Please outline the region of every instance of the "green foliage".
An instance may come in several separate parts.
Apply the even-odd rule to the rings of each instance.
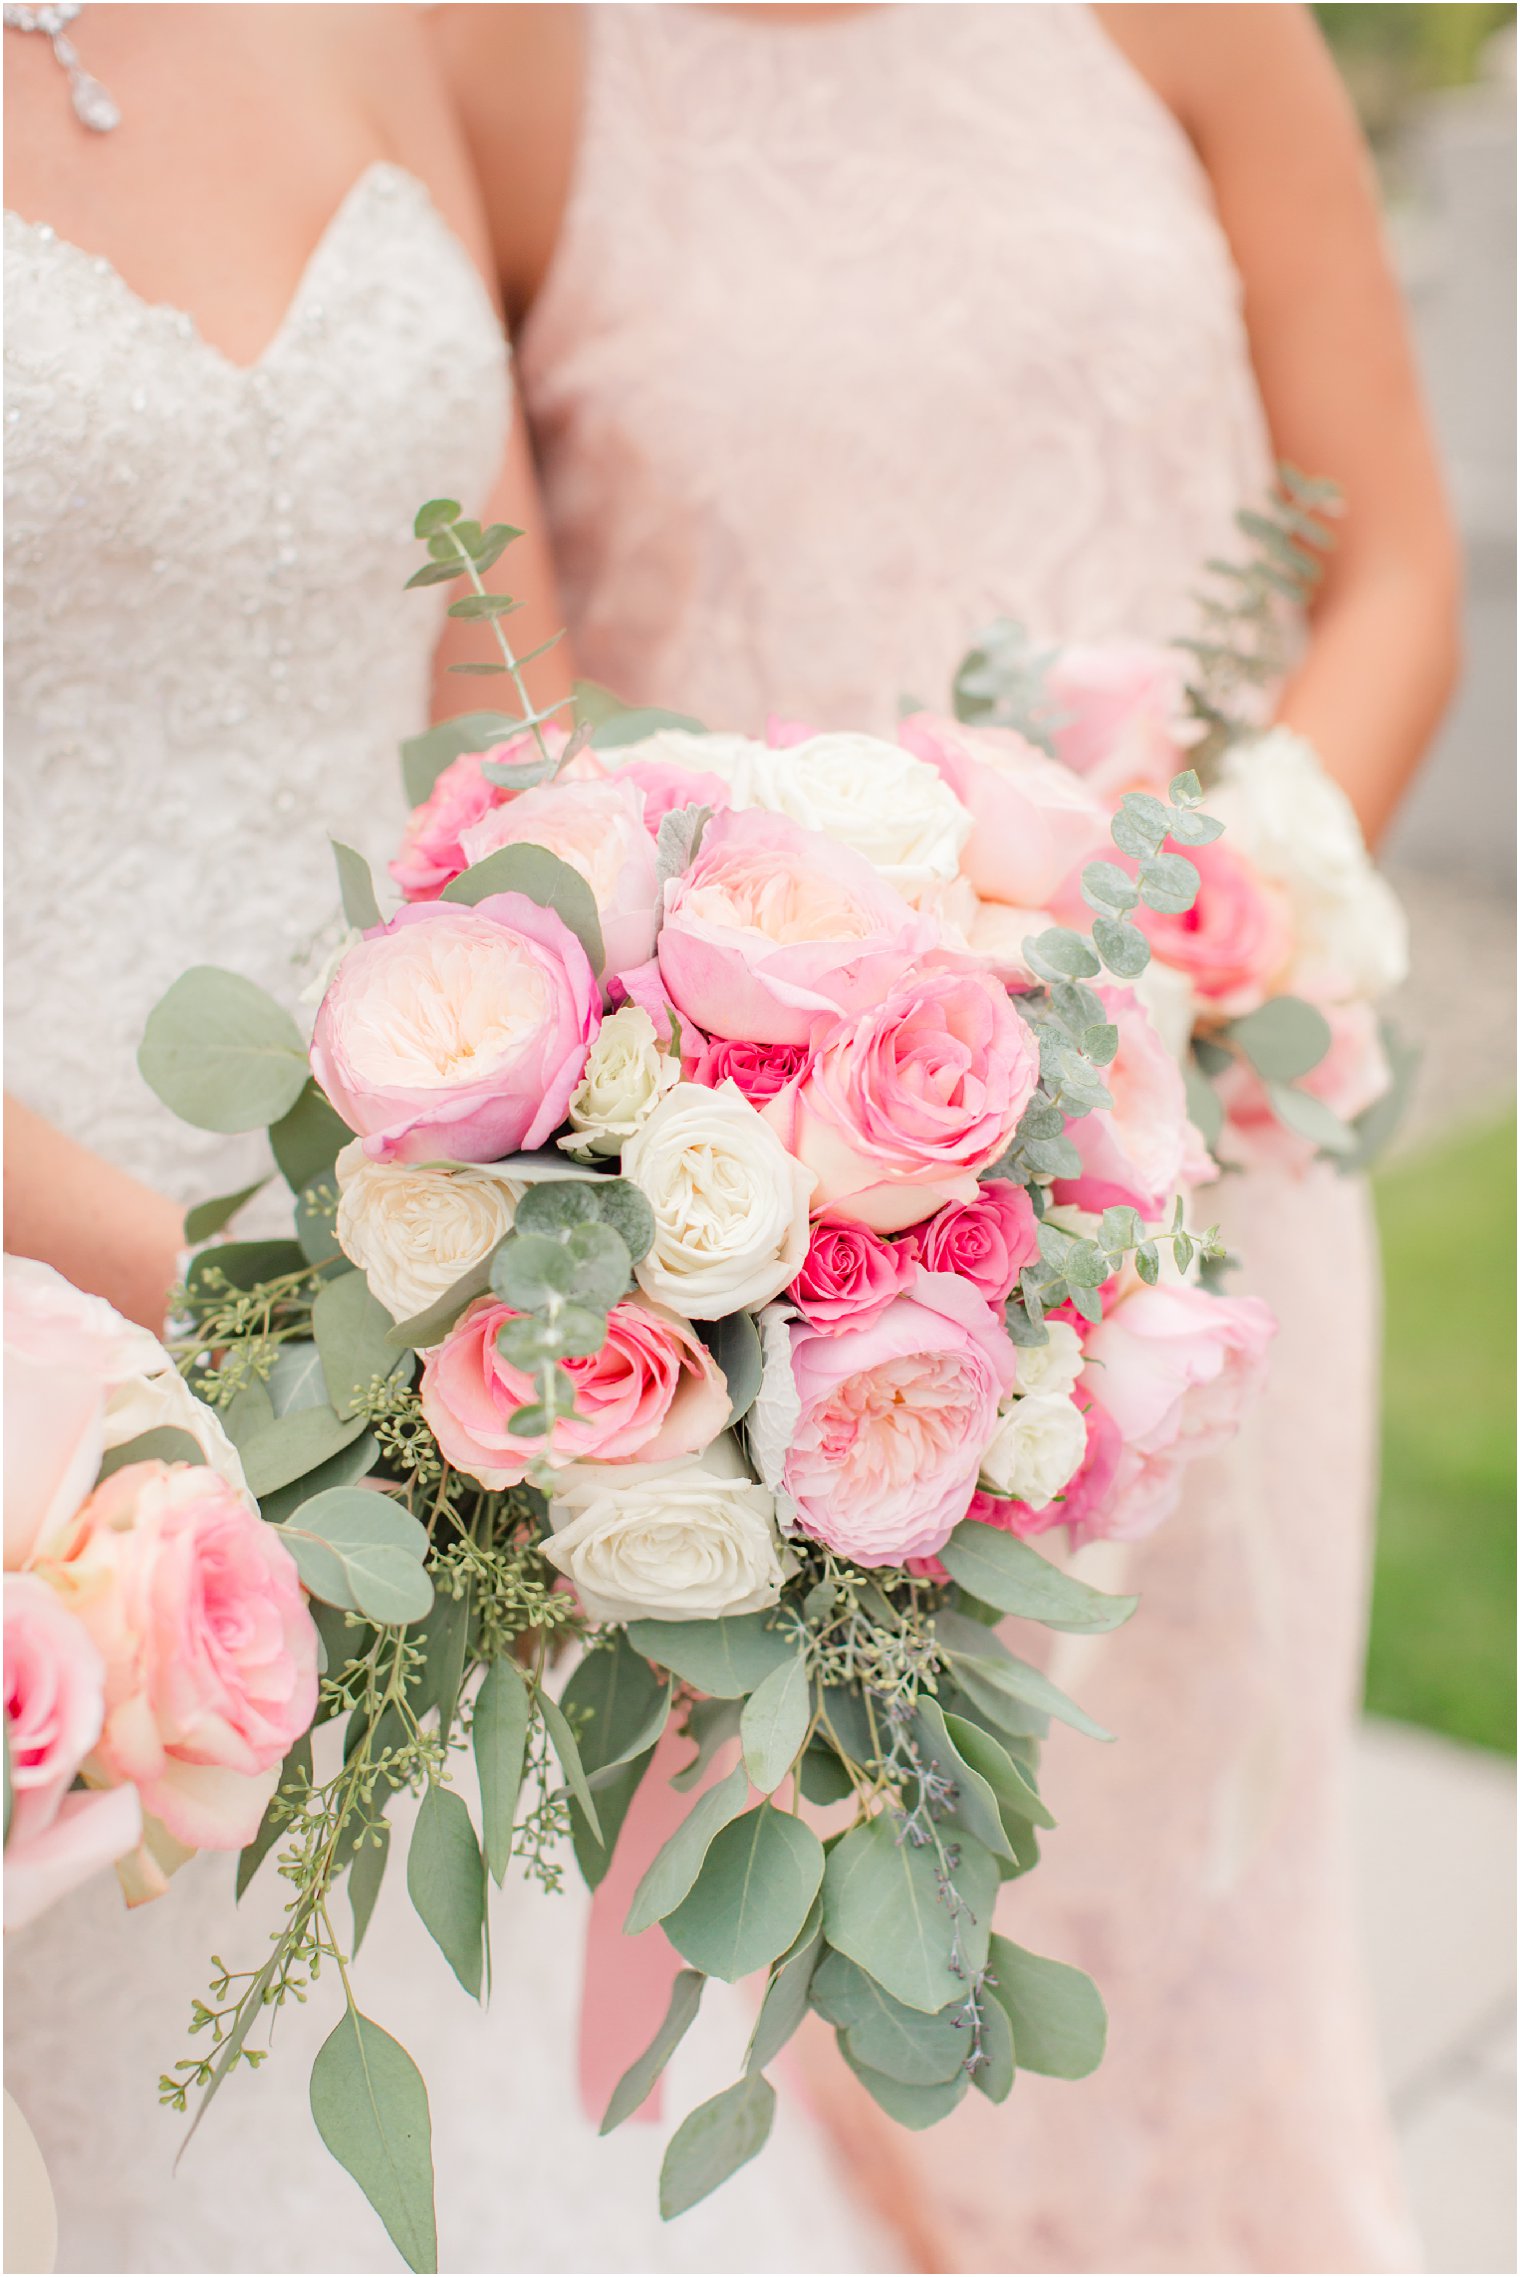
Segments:
[[[200,1128],[231,1135],[277,1122],[294,1106],[308,1079],[306,1050],[294,1021],[262,988],[236,974],[205,965],[191,968],[173,983],[149,1016],[137,1057],[140,1073],[163,1102],[182,1119]]]
[[[210,1239],[225,1228],[230,1221],[269,1181],[264,1177],[233,1193],[205,1201],[190,1208],[184,1217],[184,1237],[187,1244],[193,1245]]]
[[[681,1970],[674,1979],[667,2013],[649,2048],[624,2072],[615,2089],[598,2130],[604,2136],[635,2114],[653,2090],[671,2056],[695,2018],[707,1978],[696,1970]]]
[[[774,2118],[775,2096],[768,2082],[759,2074],[747,2074],[738,2083],[701,2105],[684,2120],[667,2148],[660,2175],[660,2206],[662,2218],[671,2220],[704,2198],[759,2152],[768,2138]]]
[[[800,1652],[771,1671],[744,1702],[740,1726],[744,1763],[751,1782],[761,1793],[770,1794],[781,1784],[805,1743],[810,1726],[810,1705],[806,1660]]]
[[[1060,717],[1045,691],[1045,676],[1057,652],[1037,650],[1022,625],[1001,617],[975,635],[953,678],[952,693],[954,716],[965,723],[1010,729],[1053,756]]]
[[[796,1938],[808,1916],[824,1872],[824,1854],[817,1835],[803,1821],[766,1803],[729,1823],[712,1841],[690,1892],[664,1920],[665,1933],[685,1959],[708,1974],[733,1982],[774,1961]]]
[[[753,1690],[770,1672],[790,1658],[793,1649],[784,1633],[770,1626],[764,1614],[753,1614],[708,1621],[669,1622],[640,1621],[630,1624],[626,1633],[633,1647],[709,1697],[736,1698]]]
[[[821,1898],[816,1898],[794,1942],[771,1968],[765,1993],[746,2054],[745,2071],[763,2071],[800,2026],[808,2010],[814,1973],[824,1950]]]
[[[635,1892],[624,1924],[625,1934],[635,1935],[673,1912],[690,1894],[716,1837],[746,1809],[749,1785],[742,1764],[700,1795],[684,1821],[667,1840],[646,1870]]]
[[[310,2096],[313,2118],[328,2150],[359,2184],[408,2265],[413,2271],[430,2272],[437,2268],[430,2116],[426,2087],[405,2049],[351,2004],[318,2053],[311,2075]]]
[[[962,1522],[939,1553],[952,1578],[976,1598],[1002,1612],[1034,1620],[1052,1628],[1081,1634],[1112,1630],[1130,1617],[1139,1601],[1135,1598],[1108,1596],[1079,1581],[1042,1558],[1025,1543],[1002,1530],[969,1519]]]
[[[949,1876],[936,1845],[912,1841],[882,1813],[850,1831],[830,1853],[824,1879],[824,1925],[829,1946],[847,1956],[906,2007],[934,2015],[964,1992],[966,1980],[986,1966],[988,1936],[998,1876],[991,1854],[972,1840],[962,1841],[952,1884],[962,1906],[956,1913],[943,1895]]]
[[[480,1789],[485,1858],[493,1880],[501,1886],[512,1852],[513,1829],[523,1775],[532,1711],[528,1689],[515,1663],[509,1656],[493,1660],[477,1693],[471,1729]]]
[[[328,1396],[336,1413],[347,1421],[361,1406],[372,1385],[398,1372],[410,1376],[415,1363],[410,1353],[400,1354],[390,1342],[391,1317],[371,1294],[363,1274],[348,1270],[319,1289],[313,1304],[312,1325]]]
[[[362,933],[382,924],[381,914],[368,862],[356,850],[336,840],[331,840],[338,875],[343,911],[349,925]]]
[[[189,1433],[171,1426],[158,1426],[106,1451],[102,1459],[98,1475],[100,1481],[131,1464],[149,1461],[201,1465],[206,1460],[200,1445]]]
[[[606,960],[595,899],[584,878],[552,852],[531,843],[514,843],[502,846],[450,881],[443,891],[442,900],[473,906],[493,895],[517,893],[554,913],[580,941],[594,974],[600,974]]]
[[[991,1939],[989,1985],[1012,2024],[1014,2054],[1020,2069],[1066,2079],[1082,2078],[1094,2070],[1101,2060],[1106,2040],[1106,2015],[1097,1989],[1083,1972],[1029,1952],[997,1934]]]
[[[938,2012],[928,2014],[903,2004],[840,1952],[829,1952],[818,1967],[812,1985],[812,2006],[845,2036],[849,2053],[865,2066],[908,2086],[926,2086],[946,2083],[965,2067],[966,2046],[959,1996]]]
[[[332,1168],[337,1154],[353,1136],[314,1082],[309,1080],[288,1112],[268,1130],[276,1164],[292,1191],[299,1194]]]
[[[1515,1123],[1512,1115],[1437,1143],[1379,1173],[1373,1188],[1383,1252],[1384,1324],[1381,1488],[1366,1702],[1373,1711],[1511,1755],[1515,1745]],[[1452,1240],[1453,1205],[1482,1238]]]
[[[435,1784],[428,1787],[415,1822],[408,1853],[407,1887],[415,1909],[465,1990],[478,2000],[482,1992],[486,1895],[485,1867],[466,1803],[451,1788]]]
[[[422,1561],[427,1550],[427,1530],[399,1504],[364,1487],[335,1487],[303,1503],[281,1531],[309,1592],[327,1602],[381,1624],[404,1624],[422,1619],[433,1605],[433,1586]]]

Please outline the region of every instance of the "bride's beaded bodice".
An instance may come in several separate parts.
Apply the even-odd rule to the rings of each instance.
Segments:
[[[481,506],[502,454],[508,403],[505,349],[492,306],[466,254],[415,177],[384,163],[361,174],[321,238],[277,334],[252,367],[230,363],[181,312],[146,304],[107,263],[11,213],[5,217],[6,1080],[32,1107],[144,1178],[189,1197],[223,1174],[223,1143],[185,1130],[152,1098],[133,1061],[147,1011],[187,963],[215,960],[292,999],[311,936],[336,901],[328,830],[383,861],[402,822],[395,744],[423,723],[441,602],[401,588],[418,555],[409,528],[417,504],[441,492]]]
[[[1000,612],[1058,639],[1177,635],[1207,554],[1240,549],[1231,516],[1261,494],[1270,465],[1233,265],[1204,173],[1178,124],[1081,5],[936,5],[803,11],[624,5],[590,8],[579,168],[559,249],[519,348],[519,378],[535,433],[578,666],[628,696],[754,731],[770,708],[830,725],[890,728],[900,694],[942,703],[949,671],[975,629]]]

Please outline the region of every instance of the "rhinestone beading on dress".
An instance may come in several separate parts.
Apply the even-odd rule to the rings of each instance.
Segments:
[[[483,505],[501,453],[506,407],[505,347],[482,283],[418,182],[382,165],[363,175],[327,229],[273,343],[248,369],[218,354],[183,312],[144,303],[111,267],[40,227],[6,215],[6,802],[7,1082],[42,1113],[143,1177],[185,1198],[230,1183],[246,1148],[177,1125],[146,1089],[133,1058],[148,1009],[187,962],[213,957],[293,999],[315,923],[336,901],[327,833],[354,835],[382,863],[402,821],[395,744],[423,722],[441,602],[401,588],[415,560],[409,525],[417,503],[441,491]],[[102,952],[105,941],[133,943],[130,960]]]

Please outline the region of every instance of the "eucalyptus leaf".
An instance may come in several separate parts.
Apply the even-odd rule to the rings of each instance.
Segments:
[[[546,1691],[539,1691],[539,1706],[551,1744],[565,1774],[570,1793],[584,1814],[593,1833],[600,1843],[602,1834],[596,1805],[591,1794],[573,1731],[558,1704]]]
[[[706,1980],[699,1971],[680,1970],[673,1981],[668,2010],[651,2044],[618,2080],[598,2131],[605,2136],[640,2109],[657,2083],[675,2049],[695,2019]]]
[[[1352,1153],[1356,1145],[1355,1133],[1322,1100],[1287,1084],[1273,1081],[1266,1084],[1268,1099],[1275,1117],[1286,1127],[1327,1154],[1338,1156]]]
[[[369,865],[365,858],[349,845],[331,839],[338,875],[343,911],[349,925],[363,934],[383,923]]]
[[[240,1852],[235,1879],[235,1899],[240,1900],[262,1861],[290,1824],[288,1811],[277,1815],[274,1807],[283,1794],[287,1799],[300,1797],[307,1791],[312,1769],[312,1750],[310,1733],[306,1732],[296,1740],[285,1756],[274,1794],[252,1839]]]
[[[268,1182],[267,1177],[263,1177],[236,1192],[204,1201],[190,1208],[185,1214],[183,1228],[185,1242],[191,1246],[208,1240],[221,1231],[242,1208],[259,1193]]]
[[[1198,894],[1200,879],[1196,867],[1182,855],[1160,853],[1141,862],[1137,876],[1141,897],[1148,907],[1160,913],[1181,914],[1192,908]]]
[[[1268,1080],[1288,1082],[1305,1075],[1322,1061],[1331,1046],[1331,1029],[1323,1013],[1307,1001],[1287,994],[1270,998],[1254,1010],[1229,1023],[1223,1034],[1245,1056],[1259,1075]]]
[[[920,1697],[914,1720],[927,1753],[954,1790],[953,1806],[944,1821],[969,1833],[991,1853],[1012,1859],[1013,1849],[1004,1829],[996,1793],[978,1769],[960,1751],[938,1703],[926,1693]]]
[[[931,2015],[904,2005],[841,1952],[827,1951],[812,1980],[811,2003],[826,2020],[847,2035],[851,2053],[863,2064],[906,2085],[928,2086],[949,2082],[964,2066],[968,2051],[967,2031],[955,2021],[965,2003],[965,1986],[945,2008]]]
[[[259,1128],[278,1120],[294,1105],[308,1079],[307,1053],[295,1021],[263,989],[247,979],[215,966],[194,966],[172,984],[150,1014],[137,1057],[139,1070],[160,1099],[179,1117],[197,1127],[228,1135]]]
[[[260,1499],[314,1472],[367,1431],[364,1416],[341,1419],[329,1405],[297,1410],[272,1421],[237,1442],[249,1490]]]
[[[480,753],[516,739],[524,732],[520,719],[504,712],[480,710],[456,715],[401,744],[403,779],[408,803],[414,807],[426,801],[443,769],[464,753]]]
[[[1189,1056],[1182,1069],[1188,1115],[1210,1151],[1216,1147],[1224,1126],[1224,1111],[1221,1099],[1195,1058]]]
[[[1021,2070],[1072,2080],[1089,2075],[1101,2061],[1106,2041],[1106,2016],[1102,1999],[1091,1979],[1073,1967],[1034,1954],[997,1934],[991,1940],[988,1983],[1012,2024],[1015,2058]]]
[[[850,1831],[829,1855],[824,1882],[824,1925],[828,1945],[844,1953],[905,2005],[932,2015],[963,1991],[964,1978],[954,1964],[958,1931],[961,1970],[984,1967],[998,1875],[991,1853],[969,1836],[961,1842],[954,1884],[967,1910],[956,1923],[938,1888],[933,1852],[900,1839],[888,1815],[880,1814]]]
[[[749,1782],[741,1764],[700,1795],[687,1816],[654,1857],[637,1886],[624,1923],[624,1934],[634,1936],[675,1910],[693,1888],[714,1839],[747,1807]]]
[[[689,2113],[667,2147],[660,2174],[660,2211],[664,2220],[671,2220],[710,2194],[763,2148],[774,2120],[775,2093],[763,2076],[755,2072]]]
[[[744,1762],[753,1786],[768,1795],[781,1784],[804,1744],[810,1720],[809,1688],[805,1663],[800,1652],[771,1671],[744,1703],[740,1725]]]
[[[1150,949],[1143,933],[1126,921],[1095,917],[1092,928],[1093,942],[1107,967],[1119,978],[1132,979],[1144,971],[1150,960]]]
[[[417,2272],[437,2271],[437,2247],[433,2195],[430,2112],[425,2084],[413,2061],[399,2043],[350,2005],[316,2057],[311,2074],[310,2099],[314,2121],[327,2149],[360,2185],[410,2269]]]
[[[267,1388],[275,1417],[327,1404],[326,1384],[316,1344],[305,1340],[296,1340],[281,1347],[267,1380]]]
[[[1016,1819],[1050,1829],[1057,1823],[1024,1769],[998,1739],[971,1719],[948,1710],[943,1711],[947,1731],[959,1757],[976,1771],[994,1794],[1007,1832],[1010,1813]],[[1017,1828],[1009,1839],[1017,1850]]]
[[[619,707],[605,712],[592,724],[591,743],[597,749],[618,748],[643,740],[656,733],[669,729],[698,735],[704,732],[702,723],[689,715],[652,707]],[[578,714],[583,701],[582,692],[590,684],[576,683]]]
[[[797,1938],[824,1875],[824,1854],[817,1835],[799,1819],[765,1803],[724,1827],[713,1840],[690,1893],[664,1920],[665,1933],[685,1959],[708,1974],[734,1982],[773,1961]]]
[[[753,1314],[738,1310],[711,1324],[705,1340],[725,1378],[730,1400],[728,1427],[733,1429],[750,1410],[759,1391],[763,1370],[763,1352],[759,1333]]]
[[[983,2060],[971,2074],[973,2086],[989,2100],[996,2103],[1004,2102],[1014,2086],[1016,2059],[1012,2026],[1008,2013],[995,1996],[989,1998],[984,1994],[981,2002],[982,2052]]]
[[[908,2086],[862,2063],[854,2053],[847,2034],[838,2035],[838,2045],[847,2064],[878,2104],[897,2124],[914,2131],[921,2131],[937,2124],[952,2112],[963,2098],[970,2083],[964,2068],[946,2083],[929,2086]]]
[[[685,874],[695,860],[706,825],[713,811],[710,806],[694,803],[672,809],[662,816],[658,828],[656,847],[656,879],[659,887]]]
[[[1039,1622],[1048,1627],[1072,1633],[1101,1633],[1114,1629],[1130,1617],[1139,1602],[1136,1597],[1107,1595],[1063,1572],[1010,1533],[969,1518],[961,1522],[939,1552],[952,1579],[978,1599],[1004,1612]]]
[[[315,1468],[287,1484],[260,1497],[261,1516],[269,1523],[282,1524],[305,1502],[335,1487],[352,1485],[371,1471],[378,1460],[379,1448],[373,1433],[367,1431],[345,1445]]]
[[[391,1832],[389,1822],[383,1818],[371,1826],[356,1847],[348,1875],[348,1890],[353,1922],[352,1957],[357,1958],[369,1926],[388,1862]]]
[[[532,1711],[528,1687],[513,1658],[506,1654],[492,1661],[475,1699],[472,1736],[480,1790],[484,1853],[488,1869],[498,1886],[502,1885],[511,1857],[517,1804],[521,1786]]]
[[[407,1885],[414,1907],[466,1991],[478,2000],[482,1993],[486,1891],[484,1863],[467,1806],[458,1793],[435,1782],[427,1788],[415,1821],[408,1852]]]
[[[351,1415],[376,1378],[382,1380],[413,1364],[391,1344],[392,1317],[371,1293],[363,1273],[351,1270],[326,1284],[315,1300],[312,1317],[314,1335],[321,1358],[329,1399],[339,1416]]]
[[[304,1502],[281,1530],[308,1591],[333,1605],[360,1613],[378,1624],[407,1624],[425,1616],[433,1603],[433,1587],[422,1562],[427,1550],[427,1530],[391,1497],[362,1487],[338,1487]],[[304,1421],[304,1414],[286,1422]]]
[[[276,1163],[290,1190],[298,1194],[333,1167],[337,1154],[354,1136],[313,1081],[307,1081],[292,1107],[268,1131]]]
[[[574,1713],[580,1730],[579,1754],[593,1792],[609,1783],[606,1775],[652,1749],[659,1737],[669,1705],[669,1690],[662,1686],[645,1659],[629,1645],[625,1631],[618,1630],[609,1642],[585,1654],[564,1688],[562,1705]]]
[[[457,1280],[441,1298],[423,1312],[397,1324],[388,1331],[386,1342],[393,1351],[398,1348],[425,1350],[440,1342],[471,1303],[490,1293],[493,1256],[482,1259]]]
[[[717,1749],[730,1739],[737,1737],[742,1709],[739,1698],[696,1700],[689,1709],[683,1735],[691,1739],[697,1751],[692,1760],[671,1776],[670,1784],[676,1791],[685,1792],[696,1786]]]
[[[517,842],[501,847],[453,879],[444,889],[441,899],[473,906],[494,895],[516,893],[554,912],[582,944],[594,974],[602,973],[605,955],[595,899],[583,876],[546,849],[530,843]]]
[[[414,518],[413,533],[417,539],[424,540],[458,522],[462,512],[459,502],[445,498],[438,498],[427,502],[418,509]]]
[[[141,1462],[186,1463],[202,1467],[207,1460],[199,1442],[187,1431],[171,1426],[155,1426],[105,1451],[96,1479],[103,1480],[122,1468]]]
[[[763,2071],[792,2037],[807,2015],[812,1975],[824,1950],[821,1898],[816,1896],[806,1919],[794,1942],[773,1966],[746,2054],[746,2072]]]
[[[951,1640],[975,1624],[958,1622],[953,1615],[941,1615],[937,1624],[941,1642],[945,1645],[956,1681],[966,1686],[972,1697],[989,1690],[1025,1707],[1064,1722],[1089,1737],[1107,1741],[1114,1737],[1066,1696],[1039,1670],[1008,1653],[986,1630],[974,1629],[979,1645],[968,1648]],[[945,1634],[955,1624],[951,1637]]]
[[[752,1692],[773,1669],[792,1656],[796,1645],[783,1633],[767,1626],[763,1614],[751,1614],[706,1621],[640,1621],[630,1624],[626,1633],[634,1648],[712,1698],[733,1698]]]

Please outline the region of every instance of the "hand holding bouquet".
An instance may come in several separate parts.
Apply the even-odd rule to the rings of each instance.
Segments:
[[[998,1631],[1002,1617],[1101,1632],[1132,1611],[1043,1559],[1029,1538],[1143,1533],[1174,1504],[1185,1461],[1227,1438],[1263,1367],[1271,1316],[1209,1287],[1218,1243],[1189,1223],[1189,1188],[1212,1170],[1189,1120],[1183,1080],[1133,989],[1150,946],[1123,912],[1080,934],[1037,917],[1109,826],[1091,793],[1038,753],[964,769],[870,737],[778,729],[764,745],[592,695],[573,735],[531,709],[450,720],[404,753],[415,810],[393,870],[408,900],[387,920],[363,862],[337,849],[348,932],[308,1041],[269,996],[213,966],[185,974],[153,1013],[140,1056],[146,1078],[188,1120],[224,1132],[264,1126],[295,1205],[292,1239],[217,1243],[246,1193],[192,1211],[181,1367],[224,1424],[271,1537],[301,1574],[321,1639],[321,1688],[239,1870],[240,1887],[272,1851],[291,1890],[284,1931],[260,1966],[221,1980],[207,2047],[164,2081],[169,2101],[215,2093],[262,2018],[330,1967],[345,2003],[311,2077],[315,2120],[418,2269],[435,2257],[426,2091],[409,2057],[356,2003],[352,1969],[390,1852],[392,1799],[418,1795],[405,1872],[415,1907],[469,1994],[486,1982],[488,1886],[515,1867],[553,1888],[566,1844],[596,1886],[668,1728],[687,1736],[689,1810],[639,1879],[626,1927],[660,1925],[682,1963],[664,2026],[613,2095],[607,2126],[643,2104],[712,1977],[765,1979],[743,2075],[676,2129],[662,2173],[662,2208],[679,2214],[762,2146],[775,2102],[765,2071],[810,2007],[835,2026],[843,2059],[903,2125],[931,2125],[972,2089],[1001,2100],[1020,2066],[1077,2075],[1099,2060],[1103,2010],[1085,1977],[992,1934],[996,1892],[1038,1860],[1040,1742],[1052,1719],[1107,1737]],[[1186,849],[1215,835],[1186,767],[1159,797],[1123,800],[1112,827],[1145,912],[1182,911],[1198,885]],[[418,517],[423,583],[468,582],[453,610],[491,625],[504,677],[522,682],[484,573],[511,539],[436,501]],[[463,1746],[479,1773],[479,1824],[451,1780]],[[825,1837],[810,1807],[842,1806]]]

